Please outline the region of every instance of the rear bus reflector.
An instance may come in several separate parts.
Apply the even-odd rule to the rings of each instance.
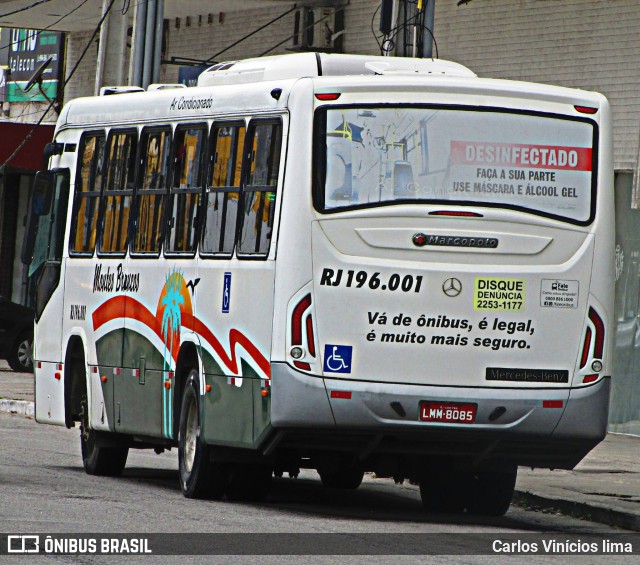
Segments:
[[[577,111],[581,113],[593,115],[593,114],[597,113],[598,109],[599,108],[596,108],[584,106],[575,105],[574,107],[576,111]]]
[[[543,401],[543,408],[563,408],[564,404],[565,403],[561,400],[547,400]]]
[[[295,367],[301,370],[310,371],[311,368],[309,363],[297,361],[293,361],[295,362],[293,363]]]
[[[330,394],[330,397],[336,399],[351,399],[352,397],[352,392],[348,391],[332,390]]]
[[[597,380],[599,376],[598,374],[591,374],[593,375],[588,375],[584,377],[583,382],[583,384],[585,384],[593,382]]]
[[[316,99],[320,100],[321,101],[334,101],[338,99],[340,97],[341,93],[316,93],[315,95]]]

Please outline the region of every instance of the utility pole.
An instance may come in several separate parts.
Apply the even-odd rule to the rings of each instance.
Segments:
[[[423,24],[423,58],[433,58],[433,36],[434,24],[435,4],[435,0],[427,0],[426,3]]]

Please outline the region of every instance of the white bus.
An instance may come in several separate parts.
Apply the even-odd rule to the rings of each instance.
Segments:
[[[305,53],[218,64],[201,74],[198,87],[123,93],[73,100],[64,107],[48,151],[50,169],[36,180],[25,256],[36,284],[35,376],[37,422],[73,427],[79,421],[84,468],[91,474],[116,475],[123,471],[129,448],[178,449],[181,489],[187,497],[258,499],[266,494],[271,477],[315,468],[328,488],[357,488],[365,473],[418,482],[426,510],[500,515],[509,508],[518,466],[572,469],[606,434],[612,359],[614,228],[611,115],[607,99],[596,93],[536,84],[479,78],[466,68],[446,61]]]

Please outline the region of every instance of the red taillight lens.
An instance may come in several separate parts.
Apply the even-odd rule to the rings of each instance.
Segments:
[[[313,324],[313,318],[310,309],[312,302],[311,294],[306,294],[300,301],[293,310],[291,320],[291,346],[302,346],[306,333],[306,345],[307,352],[310,357],[316,357],[316,351]],[[308,371],[312,369],[309,363],[302,361],[296,360],[292,363],[299,369]]]
[[[334,101],[338,99],[340,97],[341,93],[316,93],[315,95],[316,99],[320,100],[321,101]]]
[[[575,110],[581,113],[588,114],[592,115],[593,114],[597,113],[598,109],[598,108],[583,106],[575,105],[577,106],[574,106]]]
[[[595,330],[594,353],[594,357],[597,359],[603,359],[605,332],[604,322],[594,309],[591,307],[589,310],[589,320],[593,323]]]
[[[591,344],[592,334],[591,328],[588,327],[586,332],[583,349],[580,368],[583,369],[586,365],[588,361],[590,349]]]
[[[308,315],[306,322],[307,338],[308,351],[311,356],[315,358],[315,342],[313,328],[313,324],[312,315]]]
[[[304,313],[311,305],[311,295],[308,294],[298,303],[294,309],[292,316],[291,345],[302,345],[302,337],[303,317]]]

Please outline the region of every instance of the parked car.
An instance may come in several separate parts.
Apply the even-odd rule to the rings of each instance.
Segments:
[[[33,328],[34,320],[34,309],[10,301],[0,295],[0,358],[6,359],[13,370],[20,372],[31,372],[33,368],[32,361]]]

